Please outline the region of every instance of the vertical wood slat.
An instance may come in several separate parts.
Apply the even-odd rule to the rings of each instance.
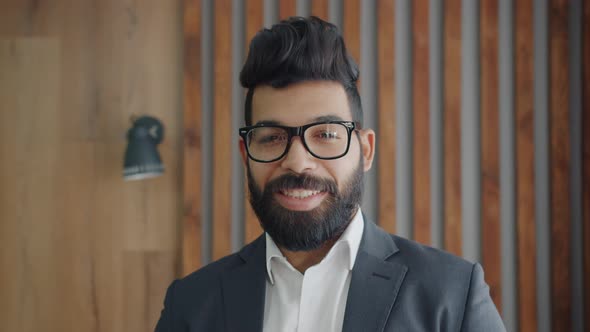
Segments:
[[[533,0],[523,0],[516,3],[515,23],[516,35],[515,60],[516,70],[515,77],[516,129],[517,205],[518,266],[519,312],[520,331],[527,332],[537,332],[536,289],[536,241],[534,203],[534,154],[533,109],[534,100],[533,83],[534,74],[533,67]]]
[[[311,6],[311,15],[315,16],[324,20],[327,21],[329,20],[329,5],[328,0],[313,0]]]
[[[395,119],[394,58],[394,0],[379,0],[377,4],[377,22],[378,38],[377,42],[378,52],[378,101],[379,135],[377,147],[379,151],[379,163],[378,167],[379,177],[379,215],[378,215],[380,226],[390,233],[395,233],[395,172]]]
[[[231,135],[225,128],[231,123],[231,42],[231,17],[230,13],[232,9],[231,0],[217,0],[214,6],[214,42],[214,75],[214,144],[213,153],[214,157],[213,180],[213,259],[216,260],[229,254],[231,249],[231,236],[230,232],[231,218],[231,166],[232,160],[231,149],[226,148],[232,144]]]
[[[447,0],[444,4],[444,103],[444,188],[444,199],[445,221],[444,233],[445,249],[450,252],[460,256],[462,252],[461,240],[462,236],[461,221],[461,158],[460,119],[461,67],[461,0]]]
[[[583,157],[582,155],[583,167],[582,173],[583,183],[582,187],[583,193],[583,198],[582,202],[583,208],[583,228],[584,236],[583,241],[584,255],[584,285],[585,295],[584,299],[585,317],[585,325],[587,330],[590,329],[590,65],[587,60],[582,60],[582,66],[583,70],[582,79],[582,94],[583,98],[582,103],[583,120],[582,133]],[[582,18],[583,26],[582,37],[583,35],[582,46],[583,48],[582,59],[590,59],[590,1],[584,1],[583,17]]]
[[[297,1],[295,0],[280,0],[279,3],[279,20],[283,20],[296,15],[296,9]]]
[[[499,80],[498,55],[499,36],[498,25],[498,0],[490,0],[482,2],[481,9],[481,27],[480,31],[481,63],[481,131],[482,145],[481,149],[482,185],[482,232],[482,257],[486,281],[490,287],[491,296],[497,308],[501,313],[501,272],[500,239],[499,194],[499,123],[498,84]]]
[[[246,19],[246,41],[247,53],[249,48],[249,43],[258,31],[264,27],[264,11],[263,0],[246,0],[246,7],[247,14]],[[259,222],[249,202],[249,194],[247,184],[245,181],[245,188],[246,192],[245,199],[245,243],[250,243],[263,232]]]
[[[343,5],[343,25],[342,30],[348,52],[349,52],[358,65],[360,62],[360,10],[361,12],[360,4],[360,0],[344,0]]]
[[[200,71],[201,59],[201,39],[200,0],[184,0],[184,7],[184,132],[184,153],[183,188],[184,206],[183,213],[182,274],[186,275],[201,266],[201,131],[201,75]]]
[[[414,207],[414,240],[428,245],[431,244],[431,228],[430,159],[430,123],[429,108],[430,104],[429,83],[429,0],[415,0],[412,2],[413,28],[413,101],[414,127]]]
[[[245,41],[246,48],[246,52],[248,51],[250,42],[257,32],[261,30],[264,26],[264,5],[263,0],[246,0],[246,13],[247,11],[246,20],[246,43]]]
[[[550,92],[549,105],[550,109],[551,183],[551,262],[552,270],[551,283],[552,323],[554,331],[571,331],[572,327],[571,316],[571,253],[570,249],[571,237],[570,180],[570,171],[569,108],[568,32],[569,0],[551,0],[550,5],[550,40]]]

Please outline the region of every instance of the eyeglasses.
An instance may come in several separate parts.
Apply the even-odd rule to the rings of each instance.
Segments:
[[[340,158],[348,152],[350,144],[351,134],[357,126],[355,122],[349,121],[327,121],[307,124],[303,126],[295,127],[262,124],[240,128],[239,133],[240,137],[244,140],[247,153],[250,159],[258,162],[267,163],[273,162],[280,159],[288,153],[292,139],[295,135],[301,137],[302,142],[307,151],[316,158],[327,160]]]

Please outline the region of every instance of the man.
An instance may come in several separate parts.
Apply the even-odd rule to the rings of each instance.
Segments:
[[[358,70],[335,26],[313,17],[309,19],[292,18],[259,32],[251,42],[248,57],[240,76],[242,85],[248,89],[245,105],[245,127],[240,129],[240,151],[247,170],[251,204],[265,232],[262,236],[235,254],[219,260],[172,284],[168,289],[157,331],[496,331],[504,331],[503,324],[492,301],[479,264],[473,264],[451,255],[384,232],[360,212],[364,172],[371,168],[375,150],[375,132],[362,127],[362,108],[356,85]]]

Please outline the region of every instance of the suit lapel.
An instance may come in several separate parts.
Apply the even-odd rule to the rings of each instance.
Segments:
[[[381,230],[365,217],[365,226],[362,239],[353,270],[344,317],[343,332],[364,331],[383,331],[392,308],[407,271],[407,266],[385,261],[389,257],[395,254],[398,250],[390,235]]]
[[[265,262],[265,249],[264,236],[261,236],[250,245],[244,248],[239,254],[244,261],[242,265],[225,273],[222,277],[222,289],[225,314],[225,319],[227,331],[233,331],[258,332],[262,331],[264,310],[266,273]]]

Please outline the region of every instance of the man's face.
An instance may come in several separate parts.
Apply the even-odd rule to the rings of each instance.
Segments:
[[[371,168],[374,150],[374,133],[370,130],[360,130],[358,137],[353,131],[348,153],[341,158],[330,160],[322,160],[311,155],[304,146],[300,137],[293,137],[289,151],[283,158],[271,163],[264,163],[248,160],[245,149],[244,142],[240,140],[240,149],[248,170],[248,179],[252,205],[263,227],[278,245],[290,250],[311,250],[317,248],[327,241],[337,239],[348,225],[361,200],[363,173]],[[310,81],[296,84],[280,89],[264,86],[257,87],[252,99],[252,123],[271,122],[286,126],[299,126],[323,120],[327,118],[351,121],[352,117],[344,88],[339,83],[324,81]]]

